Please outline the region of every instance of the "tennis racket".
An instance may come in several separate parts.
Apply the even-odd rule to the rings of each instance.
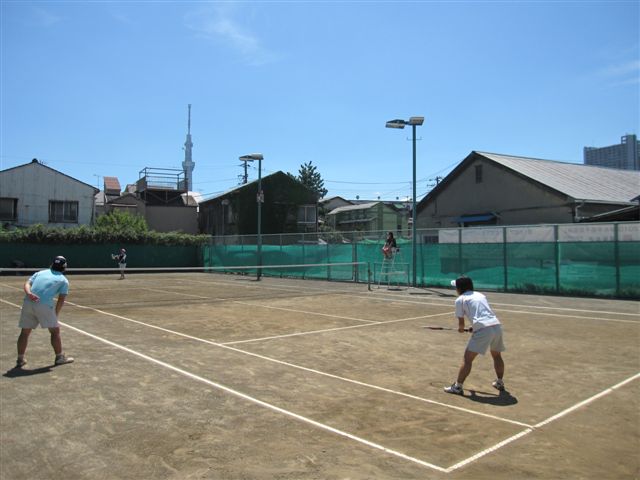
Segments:
[[[451,331],[456,330],[457,332],[457,329],[452,328],[448,327],[434,326],[424,326],[421,328],[424,328],[432,330],[446,330]],[[471,327],[463,329],[466,332],[472,332],[472,327]]]

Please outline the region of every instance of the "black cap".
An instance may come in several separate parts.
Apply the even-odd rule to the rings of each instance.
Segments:
[[[61,256],[57,256],[53,261],[51,268],[58,271],[63,271],[66,267],[67,261],[65,257]]]

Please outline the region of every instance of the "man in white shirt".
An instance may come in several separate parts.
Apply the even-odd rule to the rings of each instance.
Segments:
[[[485,354],[488,348],[492,356],[497,377],[492,385],[501,392],[505,390],[503,379],[504,371],[504,363],[501,354],[505,349],[502,336],[502,330],[500,322],[492,310],[484,294],[474,291],[473,282],[469,277],[462,276],[451,283],[456,289],[459,296],[455,302],[455,314],[458,319],[458,331],[461,333],[465,331],[465,315],[471,322],[471,328],[467,331],[473,331],[472,336],[467,345],[464,355],[464,359],[458,374],[457,381],[450,386],[444,388],[444,392],[463,395],[463,383],[471,371],[473,361],[478,354]]]

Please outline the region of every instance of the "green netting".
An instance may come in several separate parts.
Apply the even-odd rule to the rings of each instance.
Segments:
[[[636,298],[640,297],[640,243],[636,242],[620,242],[618,245],[618,261],[620,266],[619,271],[619,289],[618,296],[632,298]]]
[[[432,286],[449,287],[450,280],[462,274],[470,276],[479,289],[521,292],[577,295],[614,296],[626,298],[640,298],[640,242],[529,242],[525,243],[417,244],[416,278],[418,286]],[[263,245],[263,265],[279,265],[356,262],[368,262],[374,276],[371,280],[378,283],[382,260],[381,250],[384,239],[365,239],[352,243],[300,243],[293,245]],[[211,252],[205,252],[205,265],[251,265],[257,262],[256,245],[217,245],[209,247]],[[396,280],[401,283],[411,282],[412,248],[410,240],[402,239],[398,242],[401,252],[396,261],[407,266],[407,276]],[[297,273],[294,269],[288,273],[306,278],[327,278],[334,275],[324,267],[314,269],[302,268]],[[361,281],[367,281],[366,267],[358,267],[357,275]]]

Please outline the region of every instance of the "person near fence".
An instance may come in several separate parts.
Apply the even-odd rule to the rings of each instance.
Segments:
[[[58,318],[68,293],[69,283],[67,279],[63,274],[67,265],[67,260],[61,256],[57,256],[49,268],[35,273],[26,281],[23,288],[26,295],[23,302],[18,326],[21,330],[17,342],[17,357],[16,368],[21,368],[26,364],[25,355],[30,334],[35,327],[48,328],[50,335],[50,339],[55,355],[54,365],[60,365],[74,362],[74,357],[68,357],[63,353],[62,343]],[[57,300],[54,305],[54,299],[57,294]]]
[[[462,276],[450,283],[456,288],[458,296],[455,302],[455,315],[458,320],[458,331],[462,334],[465,330],[465,316],[471,321],[471,328],[467,331],[471,331],[472,335],[464,352],[463,361],[458,373],[457,380],[450,386],[444,388],[444,392],[463,395],[463,383],[471,371],[473,361],[478,354],[484,355],[489,348],[492,357],[497,378],[492,384],[498,391],[504,391],[505,387],[503,379],[505,366],[501,353],[505,350],[501,324],[489,305],[486,296],[479,292],[474,291],[473,281],[470,277]]]
[[[125,248],[121,248],[119,253],[117,254],[112,254],[112,259],[116,260],[118,264],[120,271],[120,278],[118,279],[125,279],[125,272],[127,260],[127,256]]]
[[[392,258],[392,257],[395,252],[396,247],[397,249],[397,244],[392,231],[388,231],[387,238],[384,245],[382,249],[384,257],[388,259]]]

